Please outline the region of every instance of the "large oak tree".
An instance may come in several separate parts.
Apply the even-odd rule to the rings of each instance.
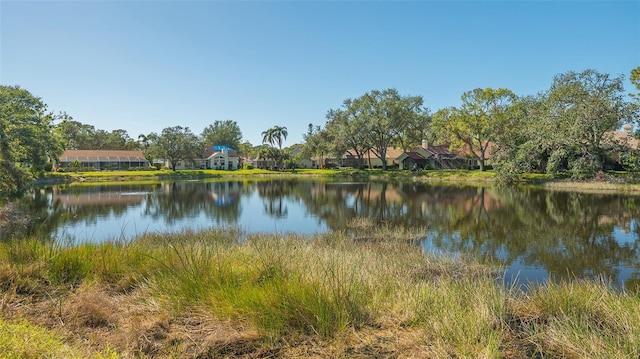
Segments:
[[[478,160],[480,170],[485,171],[485,161],[490,154],[488,152],[491,145],[508,121],[507,111],[517,97],[510,90],[502,88],[495,89],[487,88],[485,89],[477,89],[465,92],[461,98],[462,104],[459,108],[453,107],[440,110],[434,115],[432,126],[438,131],[440,139],[449,143],[451,147],[463,151],[467,151]]]
[[[198,137],[192,133],[189,127],[175,126],[163,129],[160,135],[153,133],[148,136],[152,141],[152,151],[154,155],[169,162],[170,168],[175,171],[178,161],[188,161],[192,162],[201,155],[202,149]]]
[[[403,138],[401,134],[403,129],[407,128],[409,120],[421,119],[427,122],[426,111],[422,106],[423,101],[421,96],[403,96],[394,88],[383,90],[373,90],[353,100],[349,99],[344,101],[342,108],[329,111],[327,127],[340,142],[347,145],[346,151],[353,151],[360,159],[363,152],[370,150],[381,160],[383,170],[387,170],[387,149],[397,143],[401,143]]]

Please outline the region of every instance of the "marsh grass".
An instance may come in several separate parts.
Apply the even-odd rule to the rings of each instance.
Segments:
[[[637,294],[615,292],[603,283],[588,281],[537,286],[512,299],[513,317],[518,319],[522,328],[528,333],[528,340],[532,348],[541,355],[583,358],[610,357],[615,358],[640,358],[640,300]]]
[[[69,357],[119,353],[124,357],[181,357],[185,356],[224,357],[237,355],[305,357],[314,352],[333,357],[370,357],[374,356],[515,358],[534,357],[638,357],[640,345],[640,296],[616,291],[599,282],[574,282],[533,287],[525,291],[503,287],[502,271],[477,264],[471,259],[426,255],[415,241],[422,233],[375,226],[367,221],[358,221],[347,231],[304,237],[292,235],[247,235],[236,229],[144,235],[134,241],[68,246],[34,240],[0,242],[0,328],[0,343],[6,343],[0,354],[26,352],[15,339],[15,329],[47,334],[47,330],[28,323],[40,323],[64,331],[73,344],[48,339],[35,353],[69,350]],[[28,309],[41,303],[42,309]]]

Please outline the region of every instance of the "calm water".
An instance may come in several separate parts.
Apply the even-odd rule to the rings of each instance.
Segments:
[[[249,232],[267,232],[311,234],[344,228],[353,218],[366,217],[383,224],[416,228],[428,227],[428,233],[421,243],[425,250],[452,254],[469,253],[488,261],[498,261],[506,266],[508,279],[516,276],[522,281],[544,281],[549,278],[602,277],[629,288],[640,284],[640,196],[572,193],[513,188],[441,186],[409,183],[347,182],[299,180],[288,181],[189,181],[142,185],[63,186],[36,190],[23,204],[43,219],[34,230],[58,240],[93,241],[126,240],[147,232],[160,232],[235,226]]]

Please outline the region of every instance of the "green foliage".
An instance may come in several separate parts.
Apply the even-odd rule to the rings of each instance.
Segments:
[[[630,78],[631,83],[635,86],[638,91],[640,91],[640,66],[638,66],[631,71]]]
[[[41,100],[22,88],[0,85],[0,196],[16,196],[22,194],[33,175],[43,173],[46,164],[52,158],[57,158],[62,151],[61,145],[51,130],[53,119],[52,113],[47,112],[47,106]]]
[[[365,123],[364,132],[369,146],[374,155],[381,160],[383,170],[387,169],[386,151],[394,143],[399,140],[398,129],[402,128],[408,118],[419,117],[422,113],[422,107],[423,101],[421,96],[401,96],[396,89],[387,89],[383,91],[373,90],[354,100],[351,105],[356,113],[360,113],[360,116]]]
[[[339,144],[328,130],[324,129],[319,126],[314,126],[313,124],[309,124],[307,133],[303,135],[304,143],[300,159],[312,159],[316,160],[318,164],[322,165],[324,162],[324,158],[331,153],[335,147]]]
[[[278,149],[282,150],[282,146],[288,135],[287,128],[285,127],[277,125],[262,132],[263,139],[262,142],[264,144],[270,143],[273,147],[276,143],[278,145]]]
[[[241,143],[237,149],[238,154],[243,157],[248,158],[255,158],[257,154],[256,149],[250,142],[246,141],[242,143]]]
[[[625,120],[630,120],[633,115],[623,95],[622,75],[613,79],[607,74],[602,74],[592,70],[587,70],[580,73],[570,72],[556,76],[550,90],[545,99],[549,113],[543,120],[554,121],[555,131],[546,134],[559,141],[549,149],[552,157],[562,157],[567,163],[567,167],[575,177],[590,176],[601,170],[604,147],[611,144],[604,134],[613,131],[620,127]],[[559,155],[554,155],[557,151]]]
[[[141,146],[129,136],[126,130],[121,129],[117,129],[110,132],[102,129],[97,129],[92,125],[84,124],[78,121],[73,120],[71,116],[64,112],[56,116],[56,119],[61,121],[55,126],[54,130],[65,149],[96,150],[131,150],[139,148]]]
[[[537,96],[519,99],[507,113],[511,119],[503,134],[497,139],[498,149],[495,158],[499,178],[514,178],[520,173],[531,171],[544,171],[552,177],[567,171],[574,179],[588,178],[603,170],[604,158],[613,152],[625,147],[625,143],[618,143],[610,134],[625,123],[632,123],[638,120],[638,106],[627,101],[622,84],[623,76],[614,77],[591,70],[586,70],[580,73],[569,72],[555,76],[552,84],[549,90]]]
[[[461,97],[462,103],[460,108],[453,107],[440,110],[434,115],[433,126],[438,132],[438,137],[445,143],[450,143],[452,148],[462,151],[470,151],[473,156],[478,159],[481,171],[485,171],[485,162],[489,155],[489,147],[491,143],[496,141],[503,131],[510,126],[511,118],[507,113],[517,97],[510,90],[501,88],[497,89],[487,88],[485,89],[477,89],[465,92]]]
[[[88,357],[86,354],[70,345],[64,341],[55,333],[44,328],[29,323],[25,321],[10,322],[0,319],[0,357],[5,358],[27,359],[46,358],[84,358]],[[88,356],[92,358],[118,358],[117,354],[113,352],[109,352],[105,354],[97,354]]]
[[[261,143],[265,144],[269,143],[272,147],[262,147],[258,152],[259,157],[265,159],[271,159],[275,161],[279,169],[283,169],[283,162],[286,158],[286,153],[282,149],[282,145],[288,134],[286,127],[277,125],[267,130],[262,132],[263,139]],[[273,146],[278,143],[278,148]]]
[[[401,96],[396,89],[391,88],[382,91],[373,90],[355,99],[348,99],[343,102],[342,108],[328,111],[326,133],[316,131],[320,141],[329,141],[334,144],[326,149],[322,149],[322,153],[329,152],[340,158],[346,151],[355,157],[360,163],[358,167],[363,167],[364,163],[363,158],[370,149],[382,162],[383,171],[387,169],[386,149],[397,143],[401,144],[403,148],[409,146],[411,141],[416,141],[409,135],[415,135],[413,130],[422,134],[424,129],[428,127],[428,110],[423,107],[423,100],[421,96]]]
[[[90,172],[95,171],[95,167],[89,167],[83,166],[83,165],[78,159],[74,159],[73,161],[69,163],[69,170],[73,171],[74,172]],[[64,172],[64,168],[60,168],[58,172]],[[111,167],[109,166],[105,166],[105,168],[109,169]]]
[[[637,179],[640,175],[640,155],[635,151],[631,151],[621,156],[621,162],[625,169],[633,175]]]
[[[227,146],[236,150],[240,148],[242,133],[239,126],[235,121],[229,120],[222,121],[216,120],[213,124],[209,125],[205,128],[200,136],[202,143],[206,146],[218,145],[223,146]]]
[[[70,168],[75,169],[82,167],[82,163],[77,159],[74,159],[69,165]]]
[[[178,161],[192,161],[196,158],[200,157],[202,149],[198,137],[194,135],[188,127],[176,126],[163,129],[160,135],[153,133],[148,136],[148,140],[152,142],[150,146],[150,152],[156,156],[156,158],[161,158],[169,162],[171,169],[175,171]]]

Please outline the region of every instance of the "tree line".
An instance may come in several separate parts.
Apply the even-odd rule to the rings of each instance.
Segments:
[[[477,160],[480,169],[484,170],[489,157],[499,179],[511,180],[526,172],[543,172],[552,175],[567,171],[574,177],[590,177],[603,168],[607,153],[618,151],[620,160],[629,170],[640,171],[640,151],[626,148],[608,136],[625,124],[638,124],[639,120],[640,94],[626,94],[623,85],[624,75],[614,76],[592,70],[572,71],[554,76],[549,89],[534,95],[518,96],[508,89],[479,88],[463,92],[459,106],[440,109],[433,113],[424,103],[422,96],[403,96],[395,89],[373,90],[353,99],[347,99],[337,108],[327,110],[324,125],[309,124],[307,133],[303,134],[304,143],[295,147],[302,150],[294,159],[291,149],[282,148],[288,134],[286,127],[276,125],[264,131],[262,144],[255,146],[247,141],[242,142],[242,133],[238,124],[233,120],[215,121],[196,136],[189,127],[178,126],[168,127],[157,133],[139,134],[135,140],[123,129],[107,131],[77,121],[65,112],[54,114],[41,99],[18,86],[0,86],[0,196],[15,195],[23,192],[30,179],[47,170],[65,149],[143,150],[148,159],[161,158],[167,160],[174,169],[179,160],[192,161],[202,155],[204,145],[223,145],[236,149],[243,157],[257,157],[274,160],[281,168],[302,159],[336,157],[349,153],[365,168],[366,154],[372,153],[382,161],[383,170],[388,168],[386,150],[393,146],[407,152],[424,142],[445,144]],[[631,71],[630,81],[640,92],[640,66]]]
[[[422,96],[402,96],[394,89],[368,92],[358,98],[345,100],[340,108],[328,110],[324,126],[309,125],[309,131],[304,135],[306,154],[320,158],[348,153],[364,164],[364,154],[370,151],[381,160],[386,170],[386,149],[393,146],[406,151],[419,145],[424,141],[449,145],[451,149],[477,160],[480,170],[485,170],[488,157],[500,180],[510,181],[524,173],[535,172],[546,173],[552,176],[568,172],[575,178],[591,177],[604,168],[607,155],[614,153],[627,168],[636,171],[640,170],[640,151],[630,148],[613,137],[612,133],[624,125],[639,124],[640,95],[624,93],[624,75],[613,76],[590,69],[578,73],[572,71],[555,76],[549,89],[534,95],[518,96],[509,89],[479,88],[463,92],[460,106],[440,109],[434,113],[424,106]],[[631,72],[631,82],[640,91],[640,66]]]

